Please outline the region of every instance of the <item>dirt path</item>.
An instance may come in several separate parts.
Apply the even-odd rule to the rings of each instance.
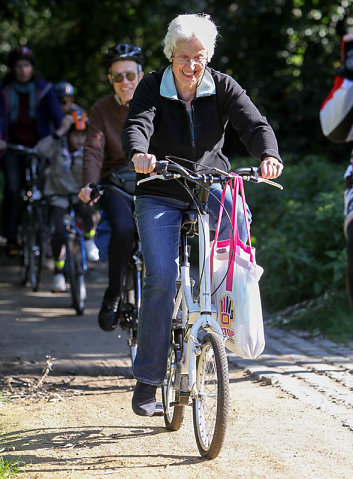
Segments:
[[[105,280],[104,269],[90,270],[88,306],[85,317],[76,317],[71,309],[68,295],[53,295],[48,292],[51,278],[47,272],[46,284],[38,294],[17,285],[17,268],[0,258],[5,265],[0,271],[0,370],[4,387],[12,400],[0,403],[0,451],[6,458],[14,460],[20,456],[26,471],[21,477],[46,479],[67,478],[77,479],[110,478],[230,478],[252,479],[259,478],[314,479],[351,478],[353,469],[353,388],[352,381],[353,361],[351,345],[338,348],[330,342],[316,341],[267,328],[267,349],[255,363],[230,356],[231,417],[228,427],[226,442],[219,457],[212,461],[200,460],[193,434],[191,407],[180,431],[173,433],[165,432],[163,418],[139,418],[130,409],[131,393],[134,383],[131,377],[124,333],[102,333],[96,325],[96,315]],[[47,376],[43,375],[46,366],[52,366]]]

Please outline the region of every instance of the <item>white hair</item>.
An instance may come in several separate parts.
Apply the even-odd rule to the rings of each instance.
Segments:
[[[164,46],[163,52],[167,59],[171,59],[173,54],[173,50],[178,40],[189,40],[195,37],[199,40],[207,52],[207,61],[210,61],[214,53],[216,38],[218,34],[217,27],[208,14],[182,14],[184,15],[179,15],[170,22],[166,35],[163,42]]]

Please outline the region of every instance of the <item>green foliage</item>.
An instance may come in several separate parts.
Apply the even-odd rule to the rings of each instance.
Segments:
[[[309,331],[313,336],[322,335],[336,342],[345,342],[353,340],[353,329],[352,312],[345,291],[340,291],[328,296],[327,298],[323,297],[316,304],[304,309],[301,311],[292,315],[288,320],[271,323],[285,329],[290,330],[297,329]]]
[[[283,151],[308,152],[325,154],[329,151],[339,159],[348,156],[348,145],[335,145],[324,139],[320,129],[319,116],[320,105],[332,87],[334,71],[340,60],[340,38],[336,31],[336,26],[345,13],[349,13],[351,2],[346,0],[236,0],[148,0],[127,0],[123,2],[115,0],[9,0],[1,2],[0,11],[2,26],[0,33],[0,75],[6,73],[6,57],[10,49],[20,44],[29,44],[36,52],[38,69],[51,81],[67,80],[74,84],[77,90],[76,101],[88,109],[96,99],[110,91],[103,65],[103,54],[109,46],[123,41],[136,43],[142,47],[146,56],[146,72],[168,64],[162,53],[162,42],[168,24],[175,15],[181,13],[205,12],[211,14],[219,27],[220,35],[211,66],[231,74],[246,88],[251,97],[274,126]],[[346,29],[353,28],[353,15],[347,16]]]
[[[240,0],[236,2],[209,2],[209,11],[215,18],[220,28],[222,36],[216,49],[215,66],[233,75],[248,92],[260,109],[269,119],[276,131],[282,149],[286,151],[314,152],[325,154],[327,149],[338,155],[349,155],[347,146],[333,145],[323,139],[319,121],[319,112],[321,104],[332,88],[335,69],[340,63],[340,38],[336,31],[336,25],[345,13],[349,13],[348,7],[351,3],[344,0],[315,0],[308,1],[294,0]],[[353,15],[349,16],[345,28],[352,28]]]
[[[285,187],[283,191],[264,185],[246,184],[247,199],[253,215],[252,232],[256,246],[258,263],[266,270],[261,280],[261,290],[265,310],[271,312],[278,311],[290,305],[319,296],[333,288],[344,290],[345,263],[346,259],[345,242],[343,231],[343,196],[344,186],[342,169],[322,157],[305,156],[296,164],[287,159],[283,176],[277,181]],[[244,163],[250,163],[247,158]]]

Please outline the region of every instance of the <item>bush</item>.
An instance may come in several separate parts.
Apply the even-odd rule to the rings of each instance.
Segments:
[[[328,290],[334,288],[340,290],[344,289],[345,262],[346,258],[343,230],[343,194],[344,190],[343,175],[344,170],[324,158],[310,155],[303,158],[294,165],[295,158],[286,160],[283,176],[277,181],[285,187],[283,191],[264,185],[246,184],[247,199],[253,215],[252,234],[257,251],[257,261],[265,270],[261,282],[261,287],[264,309],[269,312],[275,312],[298,302],[320,296]],[[249,159],[243,159],[240,164],[249,164]],[[238,160],[234,166],[240,165]]]

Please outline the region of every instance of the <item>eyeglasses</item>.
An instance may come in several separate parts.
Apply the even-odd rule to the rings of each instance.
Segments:
[[[123,81],[125,77],[128,81],[133,81],[136,79],[137,75],[137,73],[133,72],[120,72],[122,73],[111,74],[112,79],[115,83],[119,83]]]
[[[172,57],[175,61],[177,63],[181,64],[185,64],[189,62],[191,63],[192,62],[197,65],[202,65],[207,62],[207,58],[201,55],[199,56],[194,57],[190,57],[183,55],[178,55]]]
[[[62,98],[64,99],[60,99],[60,104],[65,105],[71,104],[72,103],[72,99],[66,99]]]

